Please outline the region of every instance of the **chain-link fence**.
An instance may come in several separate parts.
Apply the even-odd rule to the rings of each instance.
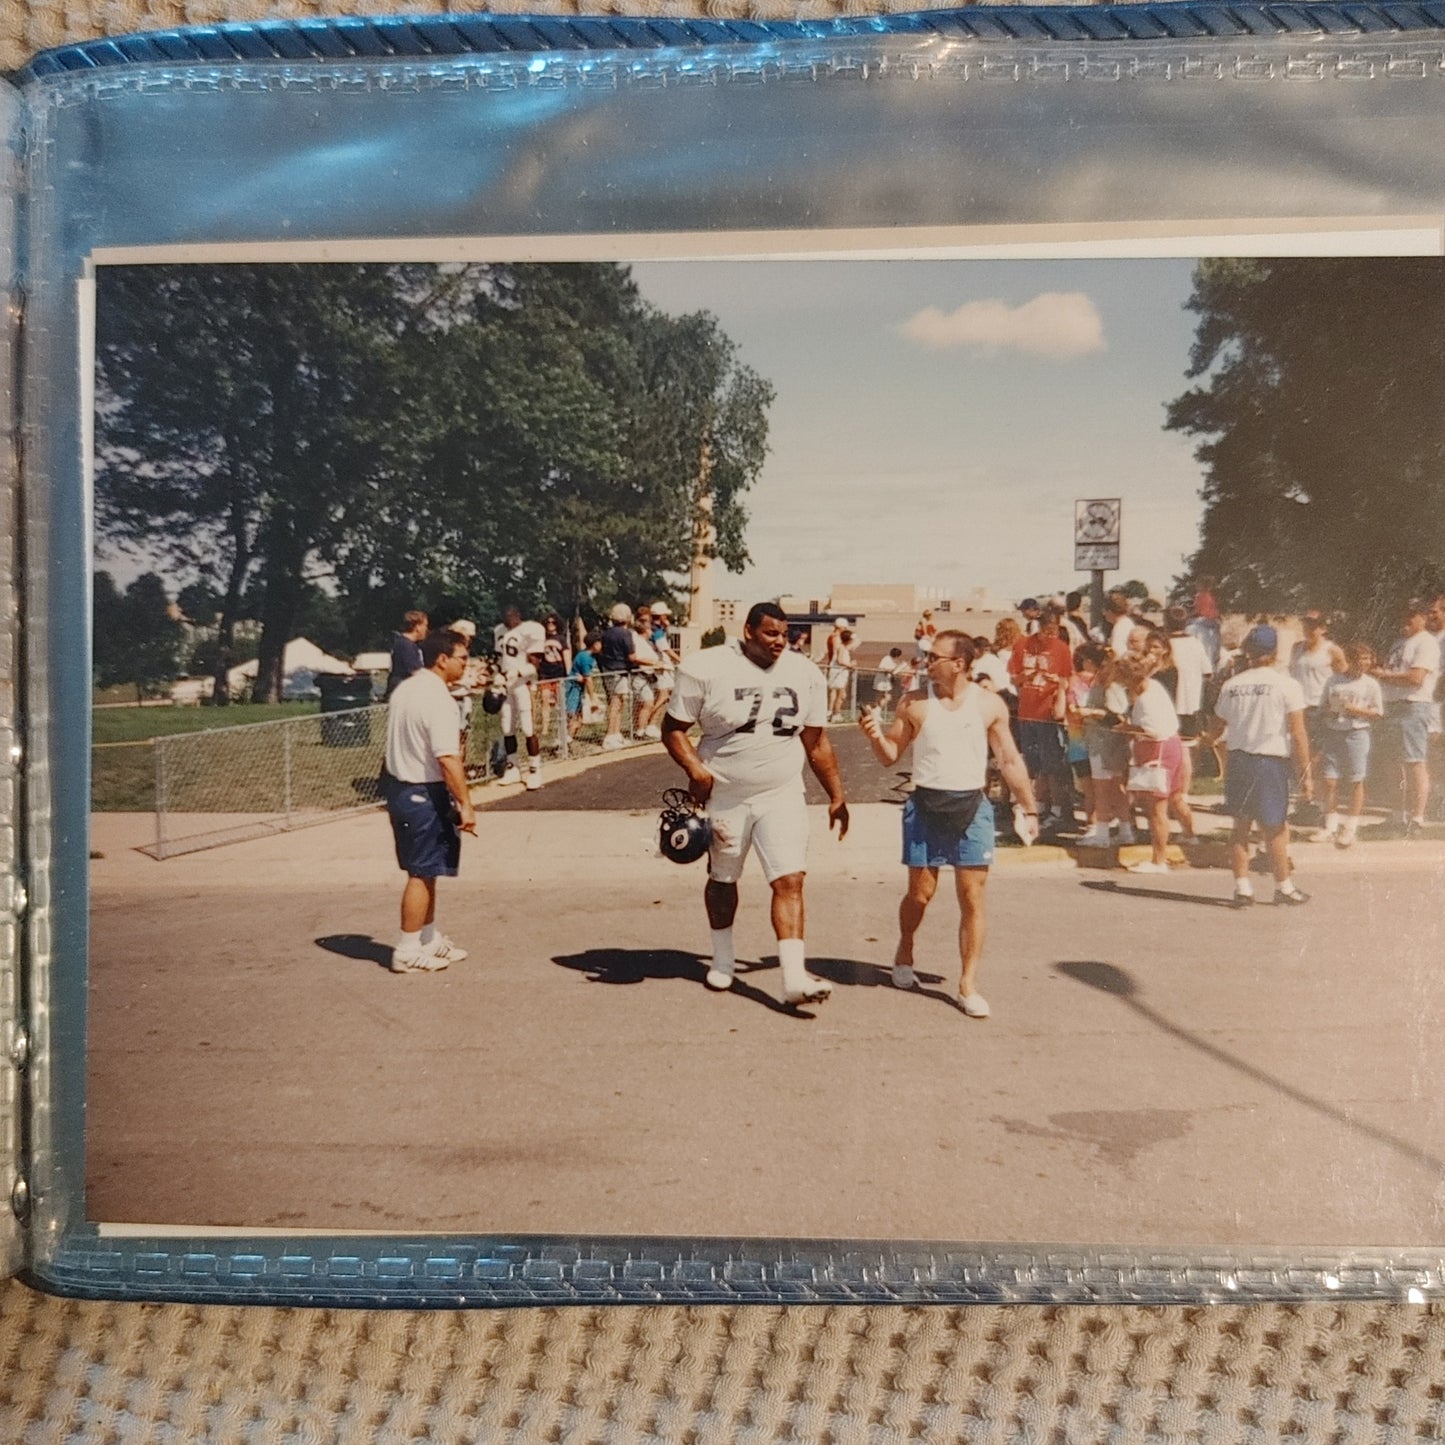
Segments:
[[[384,758],[387,708],[380,705],[160,737],[147,744],[153,755],[155,843],[148,851],[160,858],[303,827],[379,805],[379,780]],[[544,761],[553,762],[632,747],[659,738],[661,717],[670,688],[667,674],[593,674],[589,680],[566,679],[537,683],[532,690],[533,721]],[[478,787],[498,783],[508,763],[498,717],[482,708],[479,694],[460,705],[465,725],[465,759],[469,781]],[[510,760],[526,768],[524,742]]]

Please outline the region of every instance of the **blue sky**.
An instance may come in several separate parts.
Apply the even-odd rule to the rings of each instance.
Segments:
[[[1194,262],[1171,260],[658,262],[632,268],[643,294],[670,313],[709,309],[738,346],[740,358],[774,384],[770,456],[749,498],[749,571],[718,577],[717,595],[748,600],[781,593],[823,598],[835,582],[913,582],[962,594],[981,585],[1002,601],[1087,580],[1072,570],[1073,502],[1080,496],[1123,498],[1123,555],[1117,580],[1141,576],[1158,592],[1167,586],[1197,542],[1200,474],[1190,438],[1162,430],[1165,403],[1182,392],[1195,317],[1184,309]]]

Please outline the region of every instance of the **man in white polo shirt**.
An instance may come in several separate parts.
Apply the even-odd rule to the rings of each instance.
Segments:
[[[1228,752],[1225,786],[1225,809],[1234,819],[1231,844],[1235,907],[1246,907],[1255,901],[1249,874],[1249,838],[1252,823],[1258,823],[1264,836],[1275,881],[1275,904],[1300,905],[1309,899],[1292,881],[1288,853],[1288,822],[1291,753],[1300,775],[1304,798],[1312,799],[1309,743],[1305,732],[1303,695],[1299,682],[1276,668],[1279,635],[1273,627],[1260,624],[1247,633],[1241,648],[1246,667],[1225,681],[1215,705],[1214,735],[1224,731]]]
[[[1418,836],[1425,824],[1429,789],[1428,750],[1436,682],[1441,667],[1441,644],[1427,629],[1428,606],[1423,599],[1414,598],[1401,609],[1402,630],[1383,668],[1375,669],[1373,674],[1381,684],[1385,706],[1385,739],[1400,767],[1401,825],[1406,837]]]
[[[397,686],[388,704],[384,791],[399,867],[408,875],[401,901],[401,930],[390,965],[395,973],[439,971],[467,954],[436,928],[436,878],[457,876],[460,852],[460,831],[475,834],[475,815],[465,778],[458,710],[450,689],[462,679],[468,659],[467,637],[448,629],[429,634],[421,643],[423,666]]]

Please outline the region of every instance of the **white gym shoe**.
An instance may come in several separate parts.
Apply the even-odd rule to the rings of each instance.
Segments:
[[[805,974],[805,987],[800,991],[784,990],[784,1002],[790,1005],[825,1002],[830,996],[834,988],[829,981]]]
[[[1145,860],[1128,866],[1127,871],[1134,874],[1163,875],[1170,873],[1170,865],[1166,862],[1156,862],[1152,860]]]
[[[624,747],[624,740],[621,734],[613,733],[609,733],[604,736],[602,743],[603,750],[617,750]]]
[[[641,736],[650,740],[660,740],[662,735],[660,726],[650,726],[642,730]]]
[[[727,991],[732,987],[734,976],[731,972],[709,967],[704,979],[705,985],[710,991]]]
[[[395,973],[424,972],[436,972],[446,969],[451,960],[436,951],[434,947],[409,950],[393,949],[390,970]]]
[[[530,770],[522,778],[525,789],[529,791],[534,791],[538,790],[543,786],[540,772]]]
[[[508,765],[499,781],[505,785],[511,785],[519,783],[523,780],[519,769],[514,765]]]
[[[1342,825],[1334,839],[1335,846],[1340,849],[1346,849],[1352,846],[1357,838],[1357,829],[1353,819]]]
[[[986,999],[975,991],[961,998],[961,1006],[967,1017],[980,1019],[989,1017],[991,1013],[990,1007]]]
[[[918,988],[918,979],[914,969],[911,965],[895,964],[892,967],[891,979],[893,986],[900,989],[911,990]]]
[[[439,934],[434,937],[428,951],[438,957],[450,962],[463,962],[468,956],[468,951],[460,947],[449,936]]]

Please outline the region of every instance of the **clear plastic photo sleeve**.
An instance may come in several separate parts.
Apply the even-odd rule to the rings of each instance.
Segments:
[[[1445,874],[1445,275],[1445,15],[1430,5],[972,10],[794,23],[448,17],[216,25],[47,52],[6,84],[0,536],[0,986],[6,1267],[51,1290],[94,1297],[418,1305],[631,1301],[1151,1301],[1439,1297],[1445,1148],[1441,887]]]

